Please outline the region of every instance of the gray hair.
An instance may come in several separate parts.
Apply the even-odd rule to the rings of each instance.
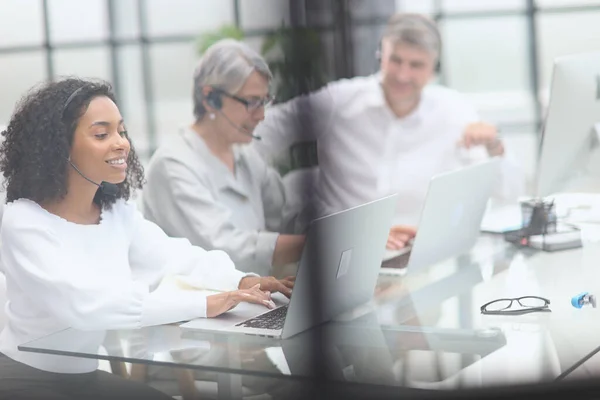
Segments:
[[[435,22],[431,19],[421,14],[405,13],[400,13],[392,16],[389,20],[386,26],[382,38],[391,39],[393,43],[405,43],[417,47],[426,51],[433,55],[438,60],[441,53],[441,36],[438,28]]]
[[[194,77],[193,97],[194,105],[194,115],[198,121],[203,118],[207,111],[203,104],[204,97],[203,88],[209,86],[234,94],[241,89],[252,72],[257,71],[270,82],[274,79],[267,63],[259,54],[244,43],[233,39],[222,39],[214,44],[205,52],[195,70]]]

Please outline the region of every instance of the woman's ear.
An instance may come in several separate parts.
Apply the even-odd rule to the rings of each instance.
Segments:
[[[210,94],[214,89],[208,86],[204,86],[202,92],[203,96],[202,97],[202,103],[207,112],[214,112],[215,107],[214,106],[209,100],[210,98]]]

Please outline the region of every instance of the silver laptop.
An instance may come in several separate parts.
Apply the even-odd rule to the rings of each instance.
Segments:
[[[487,203],[499,181],[500,165],[501,159],[497,157],[466,167],[437,175],[431,179],[419,222],[417,234],[411,244],[401,250],[395,251],[386,250],[382,263],[381,273],[394,275],[408,273],[466,253],[474,246],[480,234],[481,222],[486,209]]]
[[[300,261],[292,296],[289,302],[280,293],[272,296],[278,307],[272,310],[266,310],[264,306],[242,303],[232,310],[216,318],[203,318],[192,320],[180,326],[185,329],[191,329],[255,335],[285,339],[330,320],[371,300],[374,292],[386,243],[397,201],[397,195],[393,195],[324,217],[313,220],[308,228],[306,244]]]

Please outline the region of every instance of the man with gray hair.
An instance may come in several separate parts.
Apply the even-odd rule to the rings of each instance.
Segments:
[[[352,207],[392,193],[399,193],[397,211],[387,245],[389,249],[400,249],[414,236],[430,180],[435,175],[491,157],[502,157],[502,172],[497,183],[495,197],[512,200],[524,193],[524,175],[513,159],[506,152],[494,126],[481,122],[474,107],[459,93],[448,88],[429,84],[434,76],[441,51],[441,36],[434,21],[419,14],[398,14],[391,17],[384,31],[379,50],[380,71],[374,75],[337,81],[314,93],[294,99],[270,109],[266,119],[257,130],[264,140],[254,145],[270,163],[282,162],[280,156],[295,142],[316,140],[319,164],[314,184],[314,195],[311,199],[312,216],[327,214]]]
[[[249,144],[255,137],[253,131],[264,118],[265,108],[272,102],[269,93],[272,75],[267,64],[259,54],[243,43],[232,39],[225,39],[216,43],[205,52],[194,73],[193,82],[193,104],[194,122],[182,129],[155,152],[147,170],[147,181],[142,198],[145,217],[159,225],[169,236],[188,238],[192,244],[208,249],[224,250],[240,270],[264,275],[281,274],[280,268],[298,261],[304,244],[304,236],[280,234],[286,195],[279,174],[268,166]]]

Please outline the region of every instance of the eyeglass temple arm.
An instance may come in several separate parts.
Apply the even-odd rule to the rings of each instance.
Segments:
[[[524,309],[518,310],[510,310],[490,311],[482,310],[482,314],[499,315],[519,315],[534,312],[551,312],[551,309],[546,307],[537,307],[535,308]]]

